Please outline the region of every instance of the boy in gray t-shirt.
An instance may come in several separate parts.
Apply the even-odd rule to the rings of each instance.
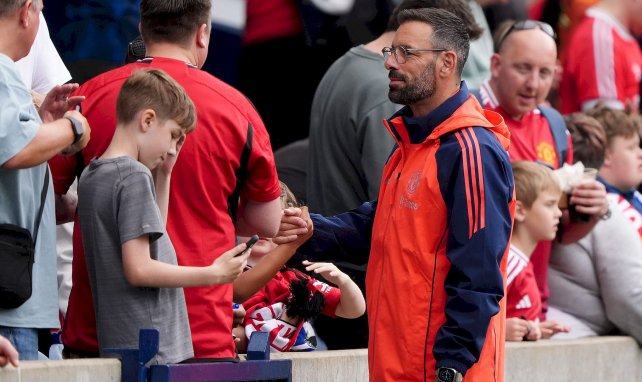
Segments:
[[[143,328],[157,328],[160,333],[160,349],[152,363],[177,363],[193,357],[192,342],[182,287],[203,286],[231,282],[240,274],[245,265],[249,252],[237,257],[246,247],[242,244],[226,252],[209,266],[199,267],[178,266],[174,249],[165,229],[171,171],[186,135],[196,127],[196,114],[193,104],[181,86],[161,70],[137,70],[124,84],[117,99],[117,127],[111,142],[102,156],[92,161],[81,176],[78,189],[79,199],[78,207],[80,224],[96,312],[99,346],[101,350],[111,347],[137,347],[139,330]]]

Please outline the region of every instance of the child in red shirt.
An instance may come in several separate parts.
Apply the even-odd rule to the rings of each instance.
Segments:
[[[507,341],[535,340],[546,338],[559,331],[568,331],[568,328],[551,321],[539,322],[538,316],[541,310],[541,298],[529,258],[541,240],[553,240],[556,236],[559,223],[562,213],[558,206],[562,191],[553,171],[544,165],[528,161],[514,161],[512,165],[515,181],[516,203],[515,219],[507,266],[507,308],[506,337]]]

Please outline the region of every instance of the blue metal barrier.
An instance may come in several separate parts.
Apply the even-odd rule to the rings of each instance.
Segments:
[[[258,381],[291,382],[292,360],[270,360],[270,351],[268,333],[260,332],[253,332],[248,345],[247,360],[236,363],[227,362],[154,365],[148,368],[145,364],[154,357],[159,348],[159,332],[154,329],[141,329],[139,337],[139,349],[104,349],[105,353],[119,354],[122,365],[122,382],[173,382],[194,381],[198,382],[247,381]]]

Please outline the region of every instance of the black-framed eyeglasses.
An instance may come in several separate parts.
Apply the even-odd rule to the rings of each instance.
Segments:
[[[524,20],[515,22],[504,32],[498,40],[495,46],[495,52],[499,52],[502,45],[507,36],[512,32],[516,30],[526,30],[539,29],[545,33],[549,36],[554,40],[556,40],[556,34],[553,28],[550,24],[541,21],[533,20],[527,19],[529,20]]]
[[[399,46],[395,47],[385,47],[381,50],[386,61],[392,54],[397,62],[397,63],[402,64],[406,62],[408,55],[414,52],[419,51],[440,52],[448,50],[443,48],[407,48],[403,46]]]

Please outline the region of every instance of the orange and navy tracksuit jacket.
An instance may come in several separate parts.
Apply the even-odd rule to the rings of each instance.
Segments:
[[[355,210],[329,218],[314,216],[315,237],[300,250],[309,257],[318,258],[322,252],[339,254],[343,260],[362,257],[370,249],[366,281],[366,292],[369,326],[369,378],[374,381],[434,381],[436,367],[452,367],[465,374],[464,381],[503,381],[505,307],[504,292],[505,268],[514,211],[514,183],[508,155],[509,132],[500,115],[483,109],[462,82],[461,90],[426,116],[414,117],[406,106],[385,123],[398,144],[384,169],[378,201],[367,203]]]

